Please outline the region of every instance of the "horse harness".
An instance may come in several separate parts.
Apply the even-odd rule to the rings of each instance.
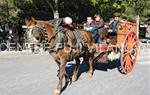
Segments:
[[[55,19],[50,21],[50,22],[55,28],[57,34],[56,35],[60,32],[64,33],[65,35],[66,36],[71,39],[75,39],[73,40],[77,42],[76,43],[74,42],[73,41],[74,45],[73,43],[74,46],[71,48],[77,48],[79,44],[81,44],[80,47],[81,48],[86,47],[87,49],[86,41],[85,43],[85,38],[83,36],[80,32],[79,30],[75,29],[66,29],[65,31],[64,27],[61,26],[62,22],[63,24],[63,19],[65,18],[61,18],[59,19]]]
[[[80,55],[84,53],[87,48],[87,45],[83,36],[80,32],[79,30],[76,29],[72,30],[73,31],[69,30],[65,31],[65,32],[66,39],[67,38],[71,38],[69,39],[75,38],[74,41],[77,41],[73,44],[74,46],[75,47],[71,47],[70,55],[72,56],[72,57],[68,59],[72,60],[73,58],[73,56],[71,55],[72,51],[72,49],[75,49],[79,54],[80,52]],[[44,38],[45,42],[45,43],[49,43],[54,39],[55,39],[59,32],[60,32],[64,31],[64,29],[62,26],[59,26],[55,27],[56,32],[55,33],[51,38],[48,38],[48,35],[44,27],[40,27],[36,26],[34,27],[33,28],[33,29],[36,28],[34,29],[38,28],[43,35],[44,33],[45,39]],[[56,44],[54,44],[54,45],[50,47],[50,45],[48,49],[49,51],[49,53],[55,52],[54,49]],[[64,47],[65,49],[65,46]]]

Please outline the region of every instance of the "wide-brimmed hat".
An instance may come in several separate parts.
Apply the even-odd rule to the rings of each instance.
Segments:
[[[121,15],[121,13],[117,12],[115,14],[114,12],[114,17],[120,17]]]

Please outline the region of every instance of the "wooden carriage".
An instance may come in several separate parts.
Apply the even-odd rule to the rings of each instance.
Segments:
[[[110,45],[94,45],[94,48],[96,48],[98,52],[96,53],[95,62],[97,62],[102,58],[104,57],[102,56],[106,56],[108,57],[111,52],[116,50],[118,54],[119,52],[120,54],[118,58],[120,60],[120,64],[119,69],[122,73],[126,74],[130,73],[133,69],[134,65],[135,66],[138,54],[139,49],[138,40],[137,31],[137,27],[136,23],[130,22],[128,21],[124,23],[119,27],[118,26],[118,30],[116,38],[116,43],[113,39],[113,42],[112,39],[109,39],[111,43],[112,40],[112,44]]]

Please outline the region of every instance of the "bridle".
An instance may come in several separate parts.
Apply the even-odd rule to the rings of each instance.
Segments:
[[[47,31],[44,26],[41,27],[36,25],[32,27],[32,30],[36,29],[40,30],[39,33],[40,31],[43,35],[43,33],[47,33]],[[58,33],[58,31],[56,31],[54,35],[48,39],[47,43],[51,43],[53,39],[55,39]],[[49,45],[48,51],[49,50],[51,52],[53,52],[55,47],[56,43],[55,44],[51,46]]]

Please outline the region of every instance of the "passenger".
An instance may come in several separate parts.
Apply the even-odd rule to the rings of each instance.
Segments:
[[[103,39],[101,34],[103,33],[101,33],[104,26],[104,22],[101,16],[99,15],[101,14],[96,14],[95,13],[94,18],[95,32],[94,32],[96,36],[95,37],[95,42],[98,43],[96,42],[102,43],[102,41]]]
[[[84,26],[84,29],[87,31],[92,33],[94,30],[94,25],[92,17],[87,17],[87,20]]]
[[[100,35],[100,31],[101,33],[103,26],[104,28],[104,23],[102,18],[101,18],[99,14],[95,14],[94,19],[94,21],[91,17],[87,17],[87,21],[86,25],[84,29],[89,32],[92,33],[93,39],[93,43],[101,43],[102,41],[102,36]]]
[[[121,14],[119,13],[115,13],[114,16],[114,20],[112,20],[109,26],[112,31],[110,31],[116,34],[117,34],[117,29],[121,19]]]
[[[84,29],[92,34],[93,39],[93,43],[97,43],[98,42],[98,38],[99,36],[96,30],[96,26],[94,21],[91,17],[87,17],[87,21],[85,25]]]

